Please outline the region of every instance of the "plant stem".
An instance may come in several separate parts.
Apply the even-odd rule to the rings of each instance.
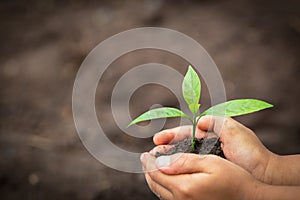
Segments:
[[[192,150],[195,150],[195,135],[197,122],[196,117],[196,115],[194,115],[193,122],[192,121],[193,126],[192,139]]]

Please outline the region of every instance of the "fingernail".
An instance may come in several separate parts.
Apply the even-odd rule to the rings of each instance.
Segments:
[[[170,163],[170,156],[161,156],[156,159],[156,164],[158,168],[164,168],[169,167]]]

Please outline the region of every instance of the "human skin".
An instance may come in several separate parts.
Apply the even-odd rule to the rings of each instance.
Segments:
[[[259,199],[295,199],[295,197],[300,196],[299,178],[300,164],[300,158],[298,155],[290,156],[278,156],[267,150],[252,131],[230,118],[208,117],[201,118],[197,127],[196,137],[206,137],[208,131],[212,131],[218,134],[222,143],[222,148],[227,160],[211,155],[200,156],[193,154],[177,154],[170,156],[163,156],[156,159],[153,155],[146,153],[141,156],[147,182],[152,191],[165,199]],[[160,145],[151,151],[152,154],[170,147],[169,144],[190,136],[191,127],[179,127],[174,129],[166,130],[155,135],[154,140],[154,144]]]
[[[300,186],[274,186],[263,183],[254,178],[251,174],[239,166],[229,161],[214,155],[207,155],[201,156],[194,154],[175,154],[171,156],[163,156],[156,158],[149,153],[144,153],[141,157],[146,179],[150,189],[162,199],[167,200],[215,200],[219,199],[242,200],[274,200],[278,199],[285,200],[291,200],[300,195]]]
[[[240,166],[249,172],[257,179],[265,183],[275,185],[285,185],[289,186],[294,185],[300,185],[300,177],[299,173],[300,169],[300,155],[279,156],[271,152],[262,144],[253,131],[231,118],[227,118],[208,116],[204,116],[198,121],[196,135],[198,137],[205,137],[207,133],[212,131],[220,137],[221,145],[223,151],[226,159]],[[177,142],[191,135],[191,126],[186,126],[165,130],[156,134],[153,139],[154,143],[158,146],[151,151],[151,153],[170,148],[170,143]]]

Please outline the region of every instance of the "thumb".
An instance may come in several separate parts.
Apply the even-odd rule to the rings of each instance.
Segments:
[[[216,160],[221,159],[216,156],[212,155],[203,155],[184,153],[178,153],[180,154],[176,154],[169,156],[161,156],[157,158],[155,162],[158,169],[162,172],[166,174],[172,175],[179,174],[186,174],[197,173],[201,172],[204,173],[208,173],[212,172],[213,164],[217,162]]]
[[[245,128],[245,127],[233,119],[228,117],[212,116],[207,115],[207,116],[202,117],[199,121],[197,125],[197,128],[203,131],[212,131],[219,136],[222,142],[222,143],[229,139],[233,137],[237,134],[235,133],[239,133],[241,128]]]
[[[197,128],[203,131],[212,131],[219,135],[221,134],[221,130],[222,131],[224,126],[226,126],[226,122],[229,121],[230,118],[223,117],[217,116],[206,115],[201,118],[200,119],[197,125]]]

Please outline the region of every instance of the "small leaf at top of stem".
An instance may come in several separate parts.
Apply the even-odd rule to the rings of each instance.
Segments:
[[[189,66],[188,70],[184,78],[182,85],[182,90],[183,96],[191,111],[194,115],[196,114],[199,108],[200,104],[199,104],[201,89],[201,83],[199,78],[197,74],[191,66]]]

